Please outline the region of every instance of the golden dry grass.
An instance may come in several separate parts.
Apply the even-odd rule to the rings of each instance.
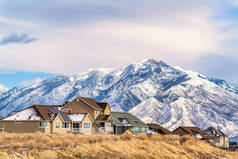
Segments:
[[[150,138],[145,135],[141,135],[133,136],[129,134],[119,136],[115,135],[86,135],[64,134],[43,134],[41,133],[29,134],[1,133],[0,136],[0,159],[12,159],[17,158],[28,159],[74,159],[78,158],[91,159],[122,159],[126,158],[131,159],[238,159],[238,152],[231,152],[210,146],[210,145],[203,141],[187,136],[180,138],[176,136],[165,136],[155,135]]]

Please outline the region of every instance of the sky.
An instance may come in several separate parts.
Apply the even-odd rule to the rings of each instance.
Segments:
[[[234,83],[238,83],[238,0],[143,0],[82,0],[78,1],[72,0],[33,0],[35,1],[23,0],[14,1],[10,0],[0,0],[0,83],[5,85],[10,88],[17,86],[23,87],[30,84],[58,74],[61,74],[84,71],[90,68],[105,67],[107,68],[124,66],[147,58],[152,58],[163,61],[171,65],[176,65],[189,70],[193,70],[210,77],[214,77],[224,79]]]

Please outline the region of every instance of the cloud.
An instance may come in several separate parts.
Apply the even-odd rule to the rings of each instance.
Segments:
[[[41,78],[34,78],[36,79],[28,80],[27,80],[20,82],[20,85],[24,87],[31,86],[33,84],[37,84],[43,81],[45,79]]]
[[[0,6],[0,14],[5,15],[5,19],[1,22],[12,26],[0,31],[3,32],[12,32],[12,30],[19,32],[27,32],[27,30],[34,32],[32,36],[37,37],[41,40],[26,45],[11,45],[0,48],[0,68],[10,70],[41,71],[39,72],[61,73],[76,72],[95,67],[119,67],[144,58],[152,58],[161,59],[171,64],[187,68],[194,68],[200,59],[211,53],[230,58],[238,46],[235,40],[238,32],[236,22],[223,17],[224,9],[232,3],[220,0],[221,4],[214,0],[208,0],[205,4],[203,0],[193,1],[183,0],[179,1],[173,0],[168,1],[160,0],[124,0],[120,1],[110,0],[84,0],[80,1],[66,0],[59,1],[53,0],[48,3],[43,5],[44,1],[38,0],[32,2],[24,0],[20,0],[17,4],[10,1],[4,1]],[[34,24],[34,26],[22,24]],[[27,29],[23,31],[19,29]]]
[[[11,33],[10,35],[3,37],[1,41],[0,40],[0,45],[7,45],[12,43],[23,44],[30,43],[37,40],[36,38],[32,38],[28,37],[28,35],[24,33]]]
[[[213,54],[209,54],[200,58],[198,62],[194,67],[196,70],[201,72],[201,71],[206,75],[216,78],[225,79],[231,82],[238,83],[238,62],[235,57],[232,58],[221,55]]]

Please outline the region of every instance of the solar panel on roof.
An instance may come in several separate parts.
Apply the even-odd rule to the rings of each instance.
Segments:
[[[60,115],[64,121],[70,121],[70,118],[66,115],[60,111],[56,109],[48,109],[49,111],[55,114],[60,114]]]

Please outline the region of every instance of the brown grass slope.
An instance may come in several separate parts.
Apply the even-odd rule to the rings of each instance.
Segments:
[[[120,136],[112,135],[90,135],[58,134],[41,134],[43,133],[27,134],[1,133],[0,136],[0,159],[12,159],[17,158],[28,159],[74,159],[78,158],[91,159],[122,159],[126,158],[131,159],[238,159],[238,152],[231,152],[210,146],[210,145],[203,141],[187,136],[180,138],[172,136],[165,136],[155,135],[150,138],[143,135],[134,136],[130,135],[124,135]]]

